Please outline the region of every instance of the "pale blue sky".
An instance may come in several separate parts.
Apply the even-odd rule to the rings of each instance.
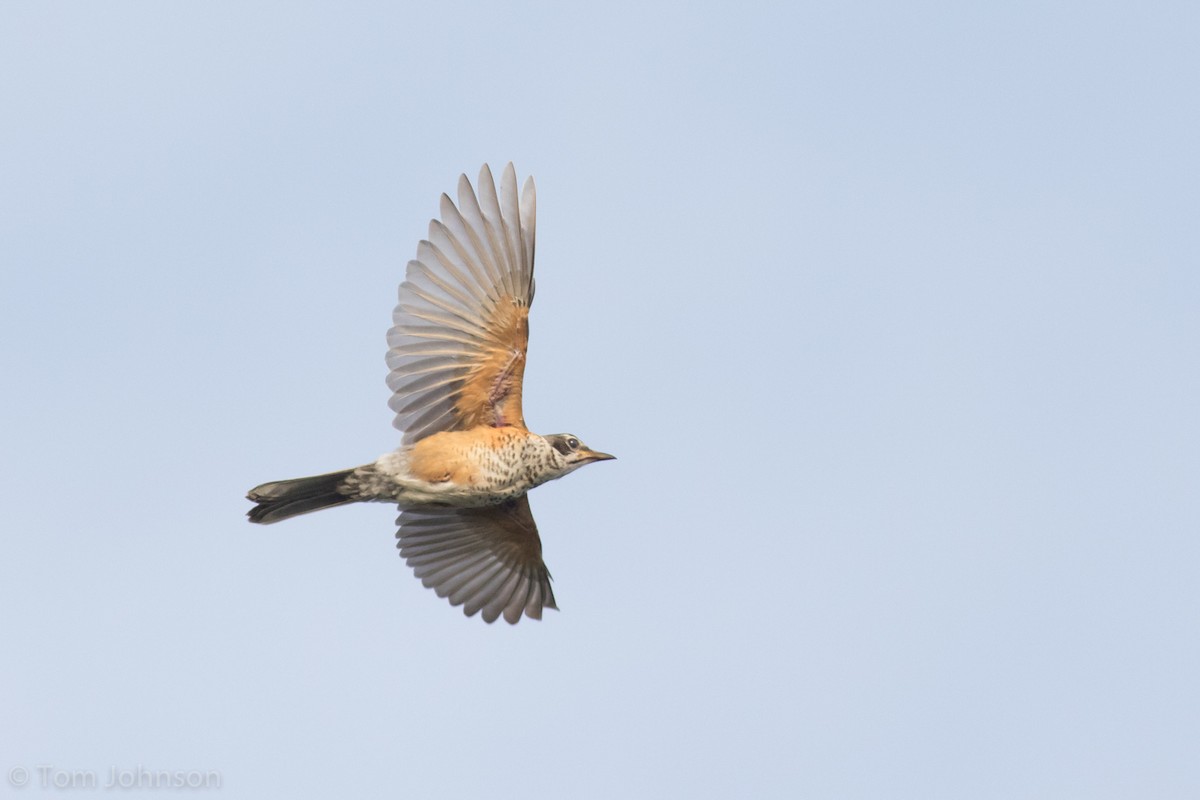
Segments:
[[[799,3],[702,10],[694,5],[159,3],[7,3],[0,12],[0,365],[3,369],[0,768],[90,770],[103,783],[111,767],[219,771],[222,797],[416,797],[1193,798],[1200,793],[1200,499],[1199,13],[1193,3]],[[384,379],[385,336],[403,268],[457,174],[510,161],[539,182],[538,286],[526,383],[526,420],[539,432],[571,431],[621,460],[585,469],[531,495],[562,612],[514,627],[466,618],[417,582],[394,551],[394,508],[343,508],[260,529],[245,523],[245,490],[259,482],[357,465],[396,446]],[[48,796],[34,771],[31,783],[15,795]]]

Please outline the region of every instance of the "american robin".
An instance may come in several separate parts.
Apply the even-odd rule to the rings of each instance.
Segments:
[[[388,338],[390,406],[396,413],[394,424],[403,434],[401,447],[367,465],[317,476],[265,483],[249,491],[249,521],[266,524],[322,509],[354,502],[377,501],[399,504],[398,549],[423,583],[471,616],[480,611],[489,624],[502,615],[511,624],[526,616],[540,620],[543,608],[557,608],[526,492],[590,463],[615,458],[590,449],[572,434],[538,435],[527,430],[522,413],[522,382],[527,350],[529,309],[534,295],[535,187],[528,178],[518,200],[515,170],[510,162],[497,189],[487,165],[480,170],[478,197],[464,174],[458,181],[458,207],[443,193],[440,220],[431,220],[428,239],[418,244],[417,259],[409,262]]]

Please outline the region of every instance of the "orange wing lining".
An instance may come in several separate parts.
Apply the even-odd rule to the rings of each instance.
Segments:
[[[493,341],[506,344],[489,347],[475,364],[459,393],[456,409],[465,429],[481,426],[499,427],[514,426],[525,429],[522,406],[522,386],[528,339],[528,307],[510,297],[497,309],[488,325]]]

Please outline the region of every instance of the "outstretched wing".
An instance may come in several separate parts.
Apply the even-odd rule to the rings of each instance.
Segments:
[[[515,170],[510,162],[504,170],[498,193],[488,166],[482,166],[477,197],[465,175],[459,179],[457,207],[446,194],[441,197],[441,219],[430,221],[429,238],[419,243],[416,259],[409,262],[388,338],[390,406],[396,413],[394,425],[403,432],[405,445],[437,432],[487,426],[524,426],[521,397],[528,336],[528,312],[534,296],[535,190],[532,178],[527,180],[518,199]]]
[[[550,583],[550,575],[541,557],[541,544],[527,495],[501,505],[479,508],[431,508],[403,511],[398,519],[398,546],[401,555],[426,587],[433,588],[439,596],[448,598],[452,605],[463,605],[467,617],[481,611],[485,621],[492,623],[502,614],[507,622],[515,624],[523,615],[540,620],[543,608],[557,608]]]

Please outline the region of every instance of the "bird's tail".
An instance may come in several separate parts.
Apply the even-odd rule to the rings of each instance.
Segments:
[[[247,513],[251,522],[266,524],[322,509],[352,502],[356,499],[347,492],[340,491],[343,483],[355,470],[351,469],[316,476],[265,483],[251,490],[246,498],[258,504]]]

